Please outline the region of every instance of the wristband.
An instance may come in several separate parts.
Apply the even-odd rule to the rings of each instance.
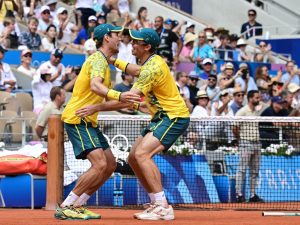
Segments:
[[[112,89],[109,89],[108,93],[107,91],[107,96],[109,100],[115,100],[120,101],[121,92],[116,91]]]
[[[126,72],[126,69],[129,63],[124,61],[120,59],[116,59],[114,65],[114,66],[118,68],[124,72]]]
[[[140,103],[134,102],[132,106],[132,109],[137,110],[139,109]]]

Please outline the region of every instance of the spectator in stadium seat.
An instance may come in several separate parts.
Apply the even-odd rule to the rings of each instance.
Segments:
[[[293,83],[299,86],[300,86],[300,80],[299,75],[300,77],[300,72],[295,65],[294,61],[288,61],[286,64],[286,73],[282,74],[282,76],[278,75],[279,80],[285,84],[285,86],[290,85],[288,84]]]
[[[4,18],[3,24],[4,28],[0,35],[0,43],[3,47],[8,48],[14,49],[18,48],[19,45],[18,36],[15,30],[15,19],[13,18],[6,18],[8,17]]]
[[[203,71],[200,75],[200,78],[204,80],[207,80],[209,75],[210,74],[214,71],[212,71],[213,66],[213,62],[212,59],[208,58],[205,58],[202,62],[202,67]]]
[[[191,116],[204,116],[202,117],[210,116],[210,110],[208,106],[209,102],[209,98],[205,90],[199,90],[195,98],[197,102],[197,104],[194,108],[191,114]]]
[[[57,48],[59,48],[57,41],[57,29],[55,25],[51,24],[47,27],[46,31],[46,35],[42,40],[42,47],[44,50],[45,51],[51,52],[53,50]]]
[[[269,146],[271,144],[278,144],[280,141],[279,137],[280,133],[280,128],[277,127],[281,125],[280,123],[265,122],[260,124],[260,136],[263,141],[262,142],[262,147],[265,148]],[[264,110],[261,114],[261,116],[278,117],[286,117],[289,115],[287,109],[284,108],[285,104],[286,106],[286,102],[280,95],[278,96],[273,96],[271,99],[271,103],[269,107]],[[285,139],[287,137],[283,136],[284,140]]]
[[[165,22],[162,16],[158,16],[155,18],[155,22],[154,26],[156,30],[156,31],[160,37],[160,44],[157,50],[158,55],[168,58],[168,62],[176,64],[179,63],[179,56],[183,46],[182,42],[175,32],[174,34],[174,32],[170,29],[172,21],[167,19]],[[175,56],[174,54],[173,56],[172,43],[177,43],[177,48]]]
[[[252,57],[252,55],[251,54],[247,52],[246,47],[247,49],[247,44],[245,40],[241,38],[237,41],[238,55],[238,61],[251,61]]]
[[[137,63],[136,58],[132,53],[132,45],[131,40],[128,29],[124,29],[121,36],[121,41],[119,47],[119,51],[117,57],[130,63],[135,64]],[[122,77],[121,79],[122,71],[117,68],[115,69],[117,70],[116,77],[116,83],[118,83],[122,82]]]
[[[263,34],[262,24],[256,22],[256,17],[257,15],[256,10],[252,9],[249,9],[248,12],[248,17],[249,19],[247,23],[242,24],[241,30],[241,34],[243,35],[245,39],[248,39],[254,36],[259,36]]]
[[[236,200],[239,204],[246,201],[245,196],[242,190],[245,181],[247,168],[249,167],[250,195],[249,202],[264,202],[256,193],[256,188],[258,184],[258,180],[260,164],[261,154],[261,146],[259,132],[259,125],[253,121],[252,123],[246,122],[235,122],[233,129],[234,134],[237,139],[238,143],[238,148],[240,152],[240,158],[236,176]],[[256,106],[258,106],[260,101],[260,96],[259,91],[253,90],[249,91],[247,95],[248,103],[236,113],[236,116],[258,116],[259,114],[256,110]]]
[[[300,105],[298,100],[296,96],[299,94],[300,88],[300,87],[294,84],[290,84],[288,89],[283,91],[281,94],[281,95],[285,102],[284,107],[288,112],[288,115],[291,116],[299,116],[300,114],[299,109],[300,111]]]
[[[231,46],[229,46],[229,36],[226,34],[221,34],[219,38],[220,42],[220,46],[216,49],[217,55],[218,53],[218,58],[224,60],[233,60],[233,54],[231,50],[232,50]]]
[[[79,32],[73,43],[80,46],[83,46],[85,42],[89,37],[88,31],[90,30],[88,29],[95,28],[97,25],[97,17],[96,17],[92,15],[88,19],[88,26],[86,27],[82,27],[82,28]]]
[[[75,6],[77,11],[80,11],[80,23],[82,26],[87,28],[88,26],[90,16],[95,16],[96,14],[95,10],[93,8],[93,4],[94,0],[76,0],[76,2]],[[78,25],[79,25],[78,21],[75,23]],[[77,20],[77,16],[76,19]]]
[[[192,56],[191,55],[194,45],[195,40],[197,39],[197,35],[190,33],[186,33],[184,37],[183,47],[180,53],[180,62],[193,62]]]
[[[237,88],[234,88],[233,95],[233,100],[230,105],[231,108],[234,114],[235,115],[239,109],[241,109],[243,106],[244,99],[245,93],[245,91],[239,87],[235,87]]]
[[[268,44],[267,43],[263,41],[260,41],[259,46],[259,50],[255,53],[254,60],[256,62],[270,63],[274,63],[274,59],[271,52],[271,44],[266,45]]]
[[[49,116],[52,115],[61,115],[62,113],[62,107],[64,103],[66,98],[64,89],[60,87],[55,86],[51,88],[50,93],[50,97],[51,101],[46,104],[41,111],[38,116],[35,128],[36,133],[39,138],[45,141],[47,141],[48,137],[47,138],[48,132],[48,127],[47,125]]]
[[[193,106],[190,101],[190,94],[188,86],[187,88],[188,80],[189,80],[188,75],[184,72],[177,72],[176,77],[176,84],[179,91],[186,104],[186,105],[190,111],[191,112],[193,108]]]
[[[26,74],[31,77],[33,78],[34,77],[36,73],[36,69],[32,67],[31,68],[32,58],[32,53],[30,49],[23,49],[21,53],[21,65],[16,69],[19,71]]]
[[[190,101],[193,106],[196,106],[197,104],[196,96],[198,91],[199,91],[199,88],[197,86],[199,79],[199,75],[194,71],[190,71],[189,76],[188,84],[187,86],[189,90],[190,96]]]
[[[66,78],[63,82],[61,86],[63,87],[65,91],[69,92],[73,92],[73,89],[78,76],[81,70],[81,66],[79,64],[78,66],[70,67],[68,66],[65,71],[66,77]]]
[[[230,42],[230,46],[232,50],[232,55],[233,53],[232,58],[233,56],[232,60],[234,61],[238,61],[238,55],[239,55],[237,47],[237,42],[239,38],[237,34],[231,34],[229,37]]]
[[[195,67],[194,70],[199,74],[200,74],[202,61],[206,58],[210,58],[213,59],[215,58],[215,54],[212,47],[211,46],[207,44],[207,41],[205,32],[201,31],[198,35],[198,39],[199,38],[197,46],[193,48],[193,50],[191,54],[194,62],[195,63]]]
[[[33,105],[33,112],[34,112],[38,115],[43,108],[47,103],[51,101],[49,94],[53,85],[51,81],[50,82],[51,76],[51,71],[45,64],[38,69],[37,75],[33,77],[32,83]]]
[[[63,54],[62,50],[57,48],[57,49],[52,50],[50,57],[50,60],[47,61],[40,65],[40,68],[42,68],[46,67],[50,69],[51,76],[50,80],[53,84],[53,86],[61,86],[63,81],[65,80],[65,66],[61,63],[62,57],[63,59]],[[36,72],[39,73],[39,70]]]
[[[271,97],[270,94],[270,87],[271,78],[269,77],[268,68],[265,66],[258,66],[255,73],[254,78],[259,91],[260,91],[261,95],[261,101],[264,103],[269,103]]]
[[[93,27],[89,29],[89,39],[85,41],[84,45],[83,46],[83,50],[86,56],[87,59],[90,55],[91,55],[97,51],[96,46],[96,44],[93,38],[94,36],[94,29]]]
[[[221,87],[217,86],[217,75],[212,73],[208,75],[208,77],[207,84],[201,87],[201,89],[206,90],[206,92],[211,102],[211,103],[215,102],[219,100],[220,88]]]
[[[40,16],[37,31],[41,34],[46,34],[46,30],[50,24],[51,25],[53,22],[53,21],[50,15],[50,10],[49,6],[45,5],[44,4],[41,8],[40,12]]]
[[[153,27],[153,23],[147,18],[148,13],[147,8],[142,6],[143,7],[140,7],[138,11],[136,20],[134,22],[134,28],[138,30],[142,28],[151,28]]]
[[[19,41],[21,45],[25,45],[26,46],[31,50],[42,50],[41,42],[41,38],[39,34],[37,32],[37,28],[39,23],[37,18],[33,17],[31,17],[28,22],[28,32],[25,32],[21,33],[20,39]]]
[[[25,3],[24,12],[24,16],[27,22],[29,18],[33,16],[39,16],[40,14],[39,12],[40,8],[41,0],[26,0]]]
[[[57,4],[58,1],[56,0],[46,0],[46,4],[49,8],[50,11],[50,15],[52,19],[56,18],[57,10],[56,8]]]
[[[3,59],[6,51],[8,50],[4,49],[0,44],[0,90],[10,92],[17,87],[16,81],[17,81],[13,73],[12,72],[9,64],[3,62]]]
[[[73,42],[73,40],[75,37],[75,33],[78,32],[78,26],[77,26],[71,22],[70,23],[71,17],[74,15],[76,17],[78,16],[75,11],[68,13],[67,9],[66,9],[63,7],[59,7],[57,10],[56,18],[53,20],[53,24],[56,26],[58,33],[58,42],[62,45],[67,45]]]
[[[254,80],[252,76],[250,76],[250,72],[246,63],[241,63],[239,66],[239,71],[237,72],[242,74],[236,78],[235,81],[235,86],[238,86],[246,93],[251,90],[258,90],[258,89]]]

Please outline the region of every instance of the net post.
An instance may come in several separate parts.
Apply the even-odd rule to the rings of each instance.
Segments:
[[[62,123],[60,115],[51,115],[48,120],[48,149],[47,172],[47,183],[46,206],[46,210],[53,210],[56,208],[56,204],[62,202],[63,192],[63,183],[64,177],[63,179],[64,161],[64,144],[63,146],[64,136],[63,123]]]

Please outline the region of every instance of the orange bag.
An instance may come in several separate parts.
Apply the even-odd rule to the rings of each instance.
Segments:
[[[0,174],[3,175],[15,175],[20,174],[29,173],[37,175],[46,175],[47,173],[47,153],[44,152],[43,154],[36,158],[35,157],[20,155],[19,154],[4,156],[0,157]]]

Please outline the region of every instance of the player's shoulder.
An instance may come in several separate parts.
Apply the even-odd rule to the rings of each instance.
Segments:
[[[88,57],[87,61],[90,62],[96,62],[94,61],[98,62],[100,61],[102,63],[106,63],[108,64],[106,59],[105,56],[98,51],[94,53]]]
[[[152,71],[157,70],[159,70],[166,66],[165,60],[161,58],[161,57],[157,55],[153,55],[142,67],[142,69],[147,69]]]

